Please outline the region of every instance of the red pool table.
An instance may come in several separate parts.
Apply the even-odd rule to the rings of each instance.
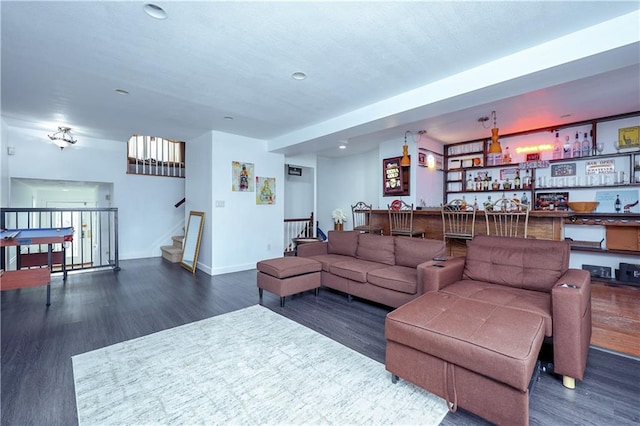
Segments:
[[[23,269],[11,271],[2,271],[0,278],[0,290],[2,291],[30,287],[47,285],[47,306],[50,306],[50,276],[52,264],[52,245],[58,243],[63,243],[67,241],[72,241],[74,231],[72,227],[64,228],[42,228],[2,230],[0,233],[0,247],[44,244],[48,244],[47,261],[47,267],[34,269]],[[64,260],[64,243],[63,245],[62,265],[63,273],[63,278],[66,279],[67,273]]]

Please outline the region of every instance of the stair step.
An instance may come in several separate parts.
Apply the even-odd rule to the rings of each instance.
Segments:
[[[179,263],[182,259],[182,249],[174,246],[161,246],[162,257],[172,263]]]
[[[184,236],[180,235],[181,236],[172,236],[173,246],[177,248],[182,249],[182,247]]]

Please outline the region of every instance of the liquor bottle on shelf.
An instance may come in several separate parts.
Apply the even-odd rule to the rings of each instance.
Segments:
[[[524,205],[528,205],[528,197],[526,196],[526,192],[523,192],[523,194],[521,198],[521,204]]]
[[[559,137],[559,132],[556,132],[555,136],[556,136],[553,149],[553,160],[558,160],[563,158],[563,147]]]
[[[581,157],[582,153],[582,145],[579,139],[579,134],[577,131],[575,137],[573,144],[572,145],[572,156],[573,158],[577,158]]]
[[[466,211],[466,209],[467,205],[465,196],[463,194],[460,205],[462,211]]]
[[[569,139],[569,135],[565,136],[565,142],[563,146],[563,159],[567,159],[572,158],[572,147]]]
[[[479,209],[478,205],[477,196],[474,196],[474,200],[473,209],[477,211]]]
[[[492,200],[490,194],[484,204],[484,210],[487,211],[491,211],[493,206]]]
[[[506,211],[508,210],[508,201],[504,193],[504,191],[501,200],[501,211],[505,212]]]
[[[526,169],[525,174],[525,176],[523,180],[523,189],[530,189],[531,187],[531,178],[530,174],[529,169]]]
[[[492,184],[492,190],[499,190],[500,186],[500,185],[497,179],[495,179]]]
[[[513,161],[512,160],[511,156],[508,145],[506,148],[505,146],[505,153],[503,157],[503,164],[509,164]]]
[[[586,131],[585,133],[584,131],[584,137],[582,143],[582,157],[586,157],[591,155],[592,147],[592,143],[588,140]]]
[[[466,184],[466,190],[469,191],[473,191],[475,187],[475,184],[472,177],[471,173],[469,173],[468,178]]]
[[[616,213],[619,213],[621,210],[621,202],[619,198],[619,195],[616,195],[616,199],[614,205]]]
[[[519,169],[516,172],[516,176],[514,179],[514,189],[520,189],[521,185],[521,181]]]

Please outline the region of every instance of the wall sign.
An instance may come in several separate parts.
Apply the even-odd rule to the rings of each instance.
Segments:
[[[410,167],[401,167],[400,162],[402,157],[394,157],[394,158],[383,159],[383,196],[402,195],[409,195],[408,186],[408,179],[409,179],[407,171]]]
[[[288,175],[297,176],[302,176],[302,169],[303,168],[299,167],[288,166]]]
[[[607,174],[611,174],[615,172],[615,160],[609,159],[610,160],[588,161],[585,166],[585,174],[588,175]]]
[[[569,163],[565,164],[557,164],[551,165],[551,177],[576,176],[576,163]]]

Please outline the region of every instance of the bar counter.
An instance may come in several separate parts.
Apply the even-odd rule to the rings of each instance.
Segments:
[[[529,236],[541,239],[563,240],[563,225],[566,219],[578,215],[574,212],[560,211],[547,212],[549,211],[531,211],[529,216],[528,233]],[[414,227],[425,228],[425,238],[443,240],[443,229],[441,211],[440,209],[424,209],[422,210],[415,210],[413,215]],[[389,235],[389,216],[387,210],[373,210],[371,216],[372,224],[383,229],[384,235]],[[484,216],[484,211],[476,211],[475,235],[486,235],[486,222]],[[640,215],[633,215],[640,217]]]
[[[640,243],[640,214],[636,213],[578,213],[571,211],[534,211],[529,212],[528,236],[533,238],[559,240],[564,240],[564,225],[604,226],[606,228],[617,228],[633,235],[637,235]],[[425,238],[443,240],[443,230],[441,209],[414,210],[414,227],[425,228]],[[372,224],[383,229],[384,235],[389,235],[389,218],[387,210],[373,210],[371,216]],[[475,235],[486,235],[486,222],[483,211],[476,211]],[[460,244],[449,245],[448,252],[453,255],[465,255],[467,246],[456,247]],[[619,253],[636,255],[638,248],[626,248]]]

